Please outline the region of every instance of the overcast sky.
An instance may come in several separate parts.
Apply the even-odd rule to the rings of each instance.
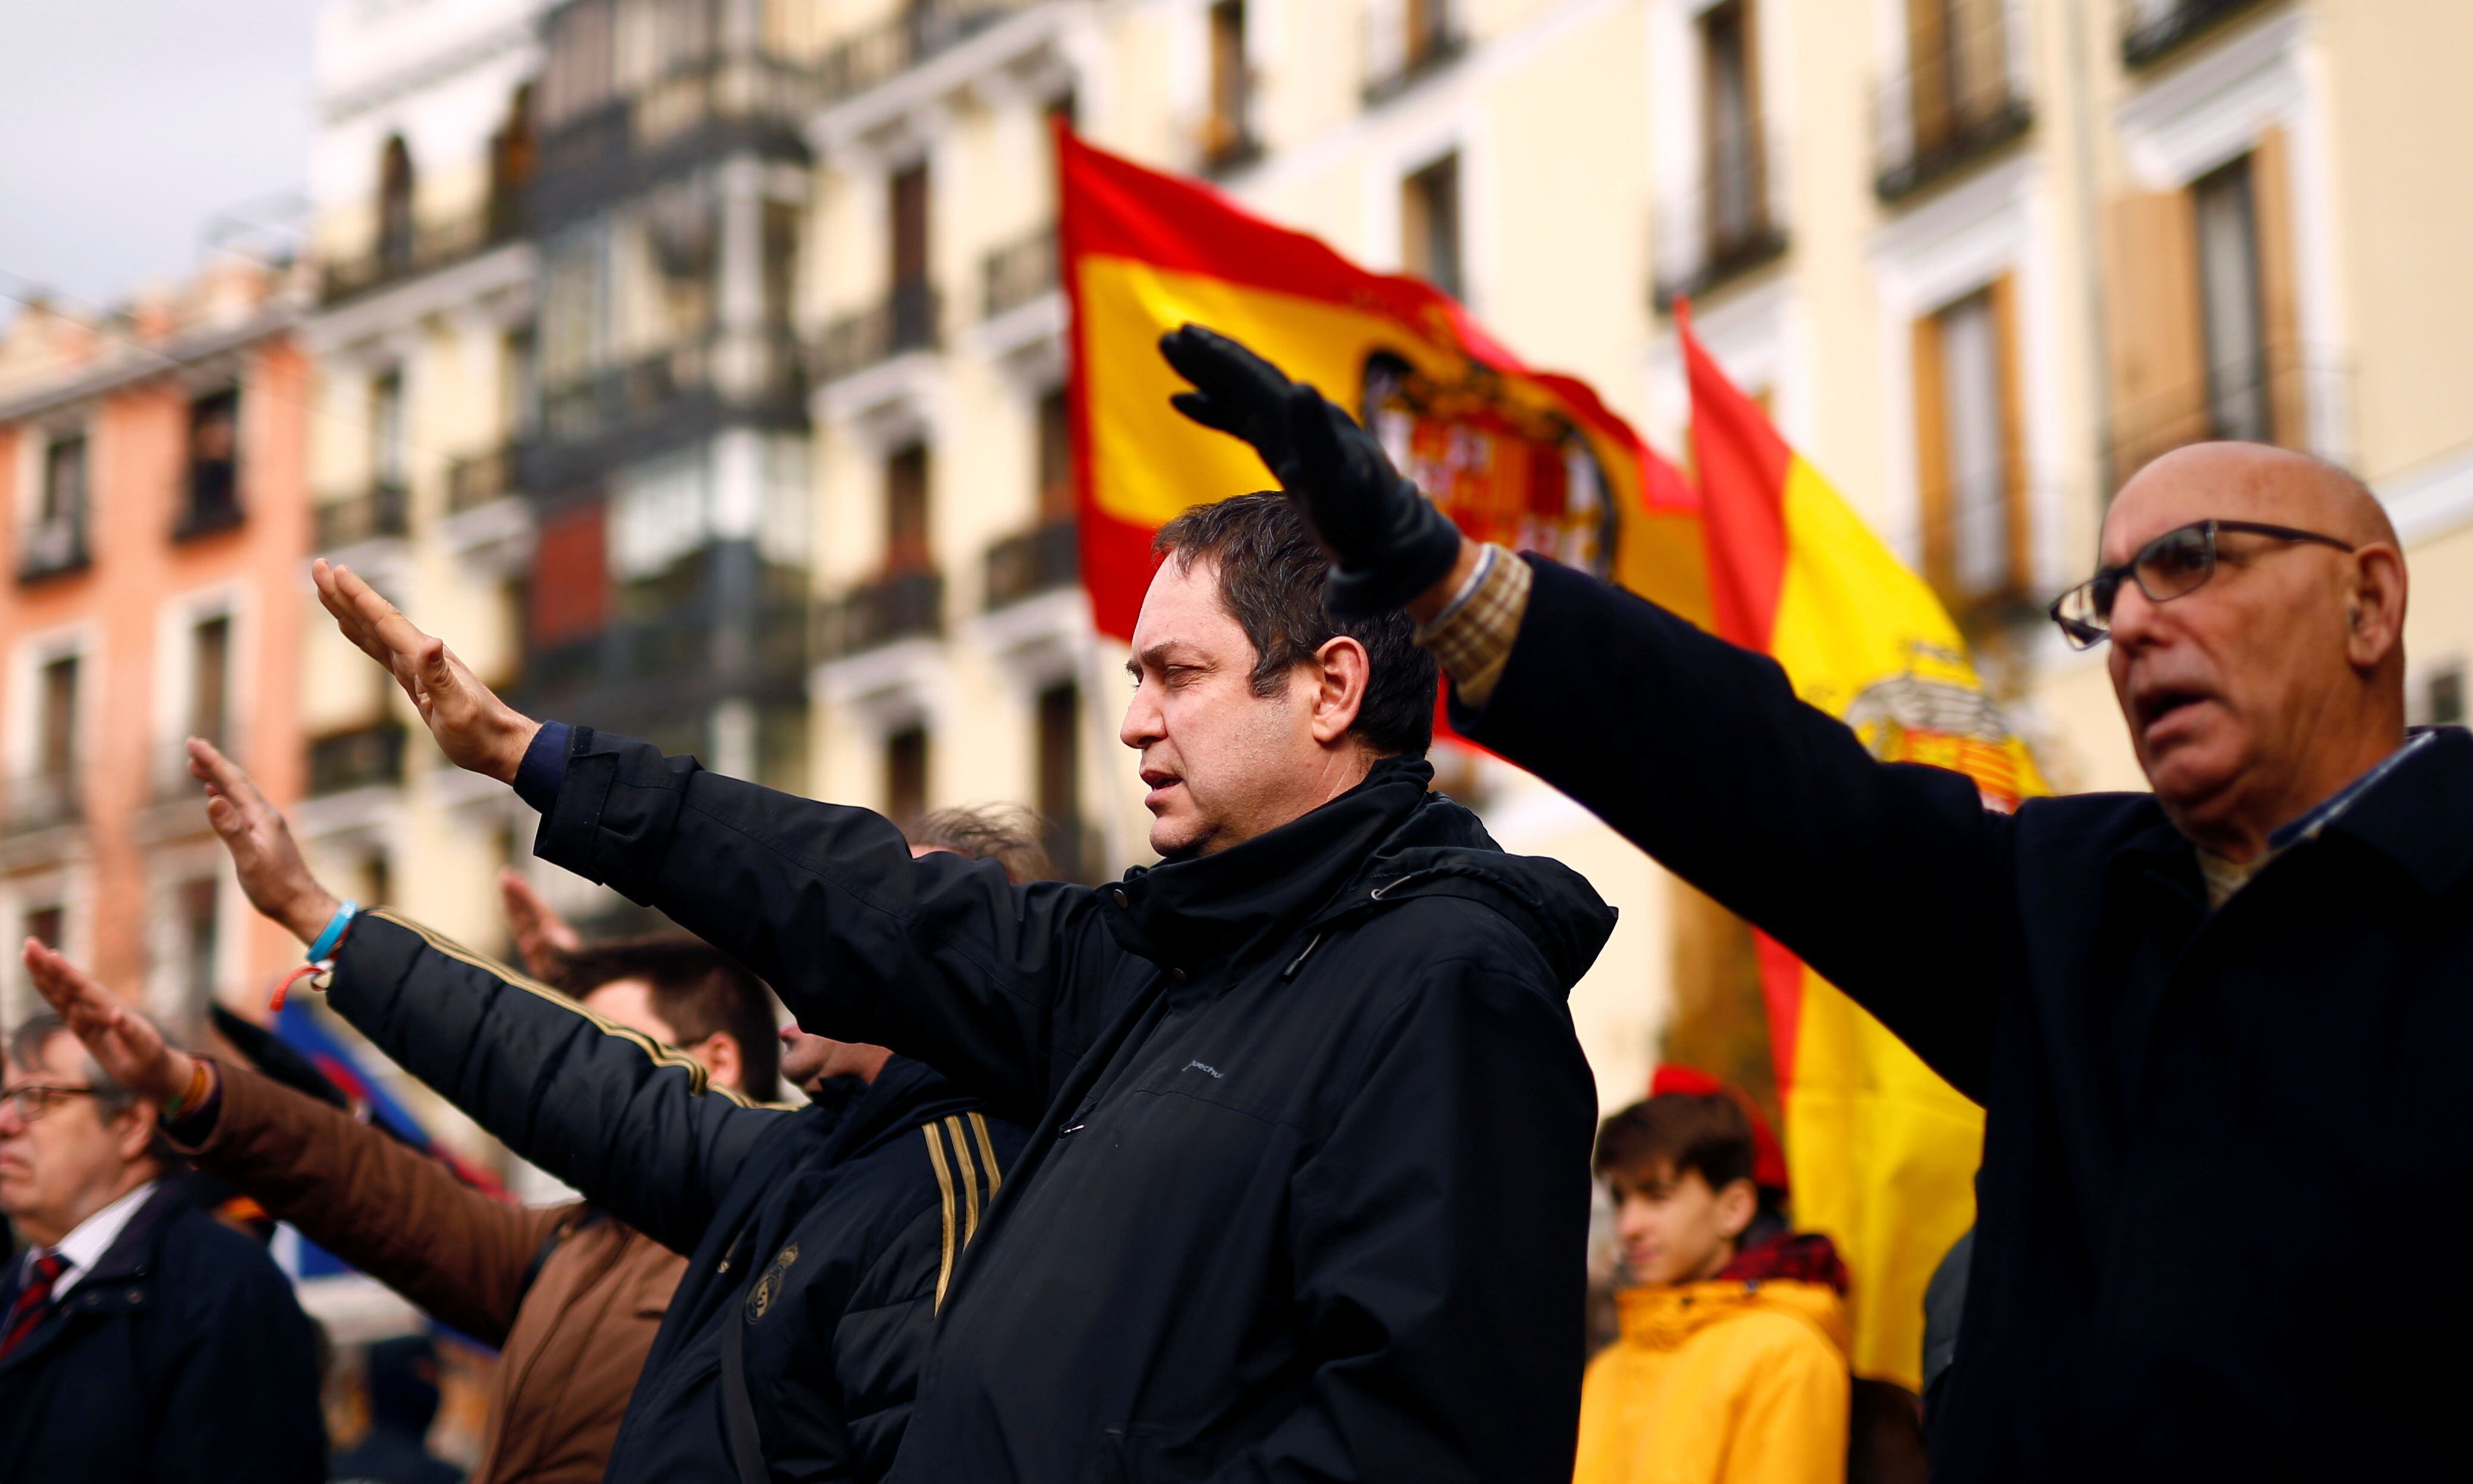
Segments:
[[[0,294],[21,295],[25,279],[98,304],[117,301],[149,277],[177,276],[195,266],[207,221],[218,213],[300,192],[306,176],[313,16],[320,0],[0,0],[0,35],[7,36],[8,78],[0,86]],[[0,299],[0,323],[17,307]]]

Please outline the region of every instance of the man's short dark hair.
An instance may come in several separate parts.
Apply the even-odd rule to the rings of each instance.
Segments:
[[[1601,1178],[1618,1175],[1638,1178],[1664,1170],[1678,1179],[1687,1171],[1697,1172],[1715,1191],[1737,1182],[1752,1180],[1757,1151],[1749,1119],[1739,1103],[1726,1094],[1664,1093],[1632,1105],[1606,1119],[1599,1130],[1593,1168]]]
[[[578,1000],[601,987],[622,980],[640,979],[650,987],[653,1009],[673,1030],[683,1045],[692,1046],[716,1034],[727,1033],[737,1042],[743,1070],[741,1092],[756,1101],[772,1101],[778,1096],[780,1043],[770,998],[760,980],[727,956],[698,940],[669,937],[651,937],[588,945],[565,955],[558,987]]]
[[[1413,643],[1414,624],[1402,610],[1338,623],[1324,599],[1329,559],[1290,499],[1280,492],[1257,492],[1188,510],[1159,530],[1152,549],[1188,571],[1200,559],[1216,564],[1221,604],[1246,634],[1258,657],[1250,679],[1257,696],[1278,695],[1297,665],[1311,661],[1321,645],[1341,634],[1357,639],[1368,652],[1370,671],[1364,699],[1352,730],[1380,754],[1423,755],[1430,747],[1439,673],[1432,656]]]
[[[1053,878],[1052,865],[1043,839],[1046,827],[1038,813],[1018,804],[994,803],[947,807],[927,812],[904,835],[912,847],[949,850],[973,859],[994,859],[1003,867],[1013,884]]]

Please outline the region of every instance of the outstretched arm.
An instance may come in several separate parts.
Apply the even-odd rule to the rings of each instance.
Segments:
[[[584,728],[543,727],[506,706],[444,647],[348,569],[313,566],[322,600],[346,634],[398,680],[450,760],[518,786],[545,817],[536,853],[662,911],[765,979],[810,1031],[885,1046],[926,1062],[1019,1116],[1035,1117],[1053,1081],[1109,1012],[1088,959],[1121,960],[1088,890],[1051,882],[1015,888],[996,866],[942,854],[915,861],[898,831],[875,813],[800,799],[706,772],[689,757],[665,758],[649,747]],[[304,922],[316,903],[291,909]]]
[[[165,1130],[203,1167],[231,1182],[270,1212],[450,1326],[492,1345],[502,1345],[522,1296],[525,1276],[542,1242],[575,1213],[574,1208],[522,1209],[465,1185],[444,1166],[372,1126],[248,1069],[192,1057],[166,1042],[155,1026],[58,953],[30,942],[24,955],[33,983],[106,1072],[159,1108],[180,1107],[181,1117],[166,1119]],[[197,1106],[180,1106],[201,1068],[207,1069],[206,1091]]]
[[[395,1061],[457,1105],[516,1152],[575,1186],[610,1213],[681,1252],[688,1251],[756,1137],[780,1114],[708,1085],[704,1069],[684,1054],[593,1015],[565,995],[391,915],[375,911],[356,920],[338,952],[327,1003]],[[252,905],[307,942],[323,931],[335,899],[312,879],[283,820],[245,773],[207,743],[191,740],[191,767],[210,791],[209,814]]]

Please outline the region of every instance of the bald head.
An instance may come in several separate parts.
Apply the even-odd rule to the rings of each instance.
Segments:
[[[2374,494],[2349,471],[2311,455],[2257,444],[2220,443],[2183,447],[2148,465],[2122,489],[2104,521],[2101,561],[2109,568],[2128,562],[2159,536],[2209,520],[2264,524],[2333,539],[2351,549],[2249,532],[2224,531],[2216,538],[2214,573],[2200,586],[2157,603],[2135,583],[2122,584],[2111,613],[2110,673],[2142,766],[2173,823],[2200,845],[2235,859],[2253,859],[2272,830],[2332,794],[2402,742],[2406,572],[2392,525]]]
[[[2381,503],[2364,482],[2341,466],[2310,454],[2264,444],[2227,442],[2193,444],[2166,454],[2147,465],[2121,489],[2104,522],[2103,560],[2108,565],[2125,560],[2147,540],[2167,530],[2207,518],[2250,520],[2321,532],[2359,546],[2376,543],[2398,544],[2396,533]]]

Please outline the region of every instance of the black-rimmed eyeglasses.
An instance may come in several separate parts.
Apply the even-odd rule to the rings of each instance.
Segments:
[[[2054,600],[2048,612],[2075,649],[2089,649],[2110,637],[2113,608],[2124,580],[2134,581],[2148,601],[2160,604],[2188,594],[2208,583],[2217,568],[2219,535],[2225,533],[2255,535],[2290,542],[2318,543],[2351,554],[2355,545],[2323,534],[2256,522],[2210,519],[2172,530],[2148,542],[2127,562],[2104,568]]]

